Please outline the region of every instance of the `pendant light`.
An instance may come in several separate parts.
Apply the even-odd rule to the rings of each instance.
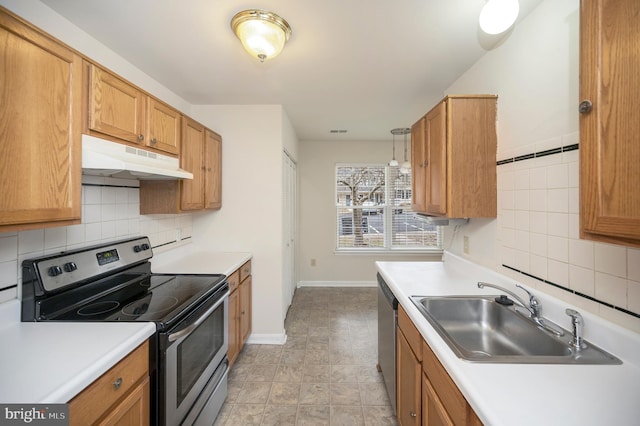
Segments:
[[[245,10],[238,13],[231,19],[231,26],[234,32],[248,53],[263,62],[276,56],[281,53],[292,32],[291,28],[285,19],[272,12],[256,9],[251,10]]]
[[[411,133],[410,132],[410,128],[403,128],[405,129],[401,129],[404,136],[404,161],[401,166],[400,169],[400,173],[404,174],[408,174],[410,172],[411,168],[411,164],[407,159],[407,134]]]
[[[395,138],[396,134],[400,134],[397,132],[402,129],[392,129],[391,131],[393,143],[393,154],[392,159],[389,163],[389,166],[392,167],[397,167],[399,164],[395,157]]]

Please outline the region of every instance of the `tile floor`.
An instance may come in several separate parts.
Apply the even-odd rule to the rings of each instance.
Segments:
[[[285,345],[245,345],[229,375],[228,397],[214,425],[397,425],[381,376],[377,371],[377,288],[301,288],[296,291],[284,325],[288,338]]]

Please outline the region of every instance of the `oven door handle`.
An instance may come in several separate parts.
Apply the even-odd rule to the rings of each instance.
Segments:
[[[208,318],[208,316],[226,300],[230,293],[228,290],[221,298],[193,323],[187,327],[179,331],[172,333],[168,335],[168,341],[173,342],[181,338],[185,338],[189,335],[203,322]]]

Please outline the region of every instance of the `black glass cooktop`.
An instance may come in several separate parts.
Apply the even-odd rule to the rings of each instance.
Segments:
[[[160,330],[176,321],[186,312],[226,285],[225,275],[153,274],[120,274],[114,277],[110,277],[111,283],[101,283],[110,289],[101,293],[97,296],[87,298],[81,293],[74,295],[64,294],[64,298],[39,306],[43,319],[57,321],[138,321],[155,322]]]

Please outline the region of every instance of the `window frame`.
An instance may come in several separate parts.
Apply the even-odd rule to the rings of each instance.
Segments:
[[[393,218],[397,213],[392,212],[397,207],[393,205],[392,190],[390,183],[392,176],[391,169],[396,168],[384,163],[362,163],[342,162],[335,164],[333,176],[334,194],[334,221],[335,231],[334,254],[357,254],[368,255],[376,253],[383,254],[430,254],[439,255],[443,253],[443,233],[441,227],[437,227],[438,236],[437,237],[438,247],[394,246],[393,241],[394,230],[393,225]],[[383,206],[376,205],[375,208],[382,208],[384,219],[384,247],[339,247],[340,233],[340,228],[338,217],[338,212],[340,208],[359,209],[372,208],[368,206],[339,205],[339,194],[337,181],[339,168],[347,168],[345,167],[357,168],[361,167],[382,168],[385,176],[384,195],[385,202]],[[391,233],[386,231],[391,229]],[[411,213],[418,215],[416,212]]]

